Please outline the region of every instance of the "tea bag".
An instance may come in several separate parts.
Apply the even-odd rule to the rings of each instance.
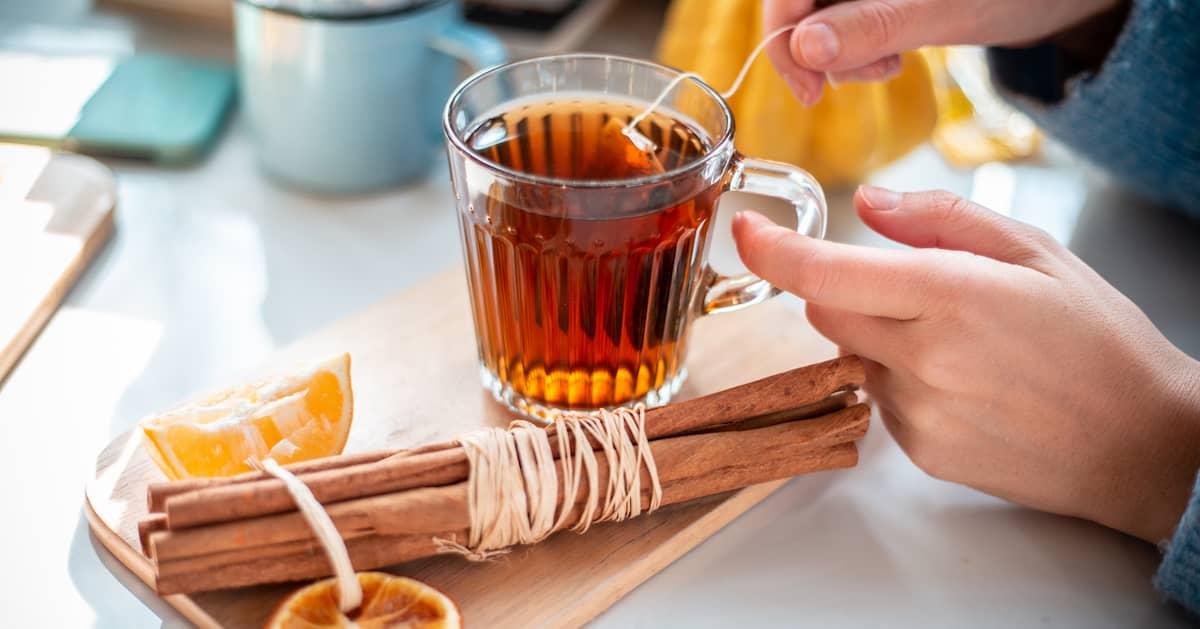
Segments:
[[[648,115],[663,104],[666,98],[677,85],[688,78],[703,80],[697,73],[685,72],[678,75],[666,85],[655,100],[644,110],[619,129],[620,133],[626,137],[629,145],[644,153],[652,153],[658,149],[653,141],[648,138],[637,129],[637,125]],[[730,99],[740,88],[754,62],[765,48],[767,44],[777,37],[792,30],[794,26],[789,25],[775,30],[765,36],[748,56],[732,84],[728,89],[720,93],[721,98]],[[614,121],[610,120],[605,130],[607,134],[607,127],[614,125]],[[836,2],[826,2],[831,5]]]
[[[601,129],[597,141],[595,151],[582,172],[583,178],[593,180],[627,179],[664,173],[665,169],[657,156],[655,144],[634,128],[631,134],[626,131],[630,128],[621,123],[617,118],[610,118]]]
[[[616,118],[610,118],[600,132],[595,153],[582,172],[583,177],[590,179],[625,179],[663,173],[665,169],[658,158],[656,144],[638,130],[637,125],[662,104],[671,91],[681,82],[689,78],[700,79],[695,73],[686,72],[677,76],[665,86],[658,96],[646,109],[623,125]],[[776,37],[793,29],[792,25],[775,30],[766,36],[749,55],[730,88],[720,94],[727,100],[740,88],[751,66],[768,43]]]

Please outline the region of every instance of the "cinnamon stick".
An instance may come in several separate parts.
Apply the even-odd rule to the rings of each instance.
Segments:
[[[711,461],[723,462],[729,456],[769,459],[776,447],[787,447],[790,451],[819,450],[858,438],[865,434],[870,408],[860,404],[821,418],[798,421],[747,431],[745,437],[735,433],[722,433],[718,436],[701,434],[650,441],[656,462],[660,449],[679,459],[658,462],[660,480],[665,490],[672,474],[677,478],[704,475]],[[446,515],[446,503],[466,505],[465,484],[460,482],[446,487],[426,487],[327,504],[326,510],[343,538],[359,536],[365,531],[385,529],[388,533],[415,533],[469,526],[465,511],[455,515],[458,519]],[[300,540],[315,540],[309,524],[297,511],[177,530],[172,527],[169,535],[151,535],[152,557],[163,560],[261,545]],[[750,448],[729,453],[707,453],[713,442],[726,449],[736,449],[746,442]],[[673,454],[681,442],[696,449],[688,458]],[[763,443],[764,436],[775,434],[784,440],[782,444]],[[682,467],[686,464],[701,467]]]
[[[197,490],[275,478],[265,472],[253,471],[227,477],[211,478],[198,478],[150,483],[147,487],[147,499],[148,509],[150,513],[162,512],[167,498]],[[369,452],[348,454],[311,460],[293,464],[286,466],[292,473],[298,475],[353,465],[376,462],[397,453],[397,450],[378,450]]]
[[[460,448],[456,448],[416,455],[390,457],[373,464],[363,464],[312,473],[299,477],[323,504],[422,487],[441,486],[463,481],[469,473],[468,461]],[[295,511],[295,503],[279,480],[263,480],[196,491],[167,498],[165,511],[169,528],[178,529],[237,520],[269,514]]]
[[[715,425],[710,429],[683,434],[696,434],[700,432],[713,433],[734,430],[744,430],[765,427],[791,421],[821,417],[859,403],[858,391],[856,388],[837,392],[822,400],[784,411],[779,411],[730,423]]]
[[[157,575],[155,586],[159,594],[164,596],[175,593],[188,593],[315,578],[331,575],[328,560],[321,549],[311,548],[305,553],[283,557],[265,557],[227,564],[202,567],[183,565],[174,568],[163,566],[169,572]],[[357,568],[381,567],[408,560],[395,558],[418,558],[436,554],[436,537],[465,539],[465,531],[446,531],[441,535],[375,536],[349,540],[346,544],[352,564]]]
[[[744,420],[757,418],[760,424],[768,424],[790,413],[818,415],[851,402],[847,395],[829,397],[845,389],[861,385],[865,377],[861,360],[853,355],[792,370],[717,393],[646,412],[646,432],[650,439],[707,430],[727,429]],[[320,503],[327,503],[427,486],[446,485],[464,480],[469,472],[465,455],[452,441],[422,447],[372,462],[343,465],[334,464],[300,476]],[[239,482],[216,484],[183,493],[174,493],[161,500],[170,528],[177,529],[294,510],[294,503],[280,480],[261,478]],[[149,499],[152,510],[156,499],[165,492],[151,488]],[[557,442],[551,441],[552,448],[557,455]]]
[[[167,530],[167,521],[164,514],[151,514],[147,518],[140,520],[137,527],[139,540],[142,551],[148,556],[150,551],[149,538],[150,534],[154,532]]]
[[[356,465],[372,463],[393,457],[428,453],[457,447],[457,442],[451,440],[426,444],[410,448],[378,450],[367,452],[337,455],[295,463],[286,466],[293,474],[302,475],[321,471],[339,469]],[[226,477],[200,478],[150,483],[147,487],[147,497],[148,511],[152,513],[164,513],[166,500],[173,496],[200,490],[265,480],[278,480],[265,472],[253,471]]]
[[[818,402],[841,390],[859,387],[866,381],[864,367],[860,357],[849,355],[784,372],[715,393],[655,409],[651,420],[651,412],[647,413],[646,424],[647,436],[652,439],[665,436],[687,433],[794,409],[807,404]]]
[[[865,434],[869,412],[865,405],[857,405],[817,420],[797,421],[743,431],[688,435],[651,441],[663,490],[663,504],[671,504],[812,471],[854,466],[858,453],[852,441]],[[329,572],[328,563],[297,513],[256,518],[241,522],[150,534],[150,543],[156,562],[160,594],[187,592],[321,576]],[[328,512],[346,537],[353,564],[359,569],[369,569],[432,554],[432,536],[465,535],[464,524],[468,524],[465,483],[407,491],[329,505]],[[648,505],[648,489],[643,492],[643,506]],[[843,440],[834,446],[829,439]]]
[[[328,560],[322,549],[310,542],[291,542],[289,547],[282,547],[273,552],[231,554],[214,561],[206,561],[207,557],[161,562],[155,587],[160,594],[186,593],[319,578],[331,575]],[[789,461],[791,468],[780,467],[768,475],[760,469],[741,469],[736,476],[729,474],[720,479],[694,479],[678,483],[670,500],[664,495],[664,505],[715,495],[756,484],[807,473],[853,467],[857,462],[857,450],[851,442],[822,451],[796,457]],[[420,534],[368,535],[345,541],[353,564],[359,570],[380,568],[437,554],[436,538],[462,541],[468,538],[469,530],[461,529]]]

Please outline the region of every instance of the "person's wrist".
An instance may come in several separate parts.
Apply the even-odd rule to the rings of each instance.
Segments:
[[[1144,439],[1131,439],[1125,446],[1127,464],[1114,481],[1115,486],[1124,487],[1124,498],[1119,497],[1113,502],[1108,525],[1146,541],[1157,544],[1169,540],[1189,503],[1200,463],[1200,364],[1172,346],[1169,360],[1163,361],[1147,386],[1150,392],[1145,407],[1133,409],[1125,421],[1132,431],[1148,431]]]
[[[1177,463],[1177,468],[1172,476],[1174,480],[1173,491],[1166,496],[1148,537],[1143,538],[1156,543],[1170,539],[1190,501],[1200,463],[1200,363],[1179,351],[1180,365],[1170,376],[1167,384],[1168,398],[1172,401],[1167,417],[1168,424],[1178,431],[1175,442],[1181,451],[1181,458]]]

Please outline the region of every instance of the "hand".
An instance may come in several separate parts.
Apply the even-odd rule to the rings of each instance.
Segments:
[[[890,433],[915,464],[934,477],[963,484],[1038,509],[1089,519],[1155,543],[1168,538],[1185,508],[1200,461],[1200,364],[1170,344],[1135,305],[1047,234],[944,192],[899,193],[864,186],[854,198],[864,223],[888,238],[923,249],[881,250],[806,238],[745,211],[732,224],[739,251],[748,268],[772,283],[807,300],[808,319],[816,329],[843,349],[867,359],[867,389]]]
[[[900,53],[927,45],[999,45],[1032,42],[1065,29],[1119,4],[1119,0],[855,0],[816,10],[814,0],[764,0],[764,32],[799,23],[788,37],[781,36],[769,44],[766,52],[800,101],[812,105],[820,99],[826,76],[838,82],[883,80],[900,71]]]

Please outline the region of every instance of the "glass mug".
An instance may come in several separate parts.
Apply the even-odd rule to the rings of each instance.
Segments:
[[[699,316],[730,311],[769,299],[781,291],[752,274],[724,277],[706,263],[717,199],[727,190],[779,197],[794,205],[799,233],[824,238],[827,210],[820,186],[808,173],[790,165],[745,157],[735,152],[733,114],[718,93],[700,81],[684,80],[638,129],[657,146],[653,167],[635,163],[645,154],[613,152],[610,118],[623,124],[641,112],[678,73],[651,62],[603,55],[569,54],[527,60],[485,70],[465,80],[448,100],[443,123],[459,220],[482,379],[497,400],[531,417],[548,419],[557,411],[666,404],[686,378],[685,360],[690,324]]]

